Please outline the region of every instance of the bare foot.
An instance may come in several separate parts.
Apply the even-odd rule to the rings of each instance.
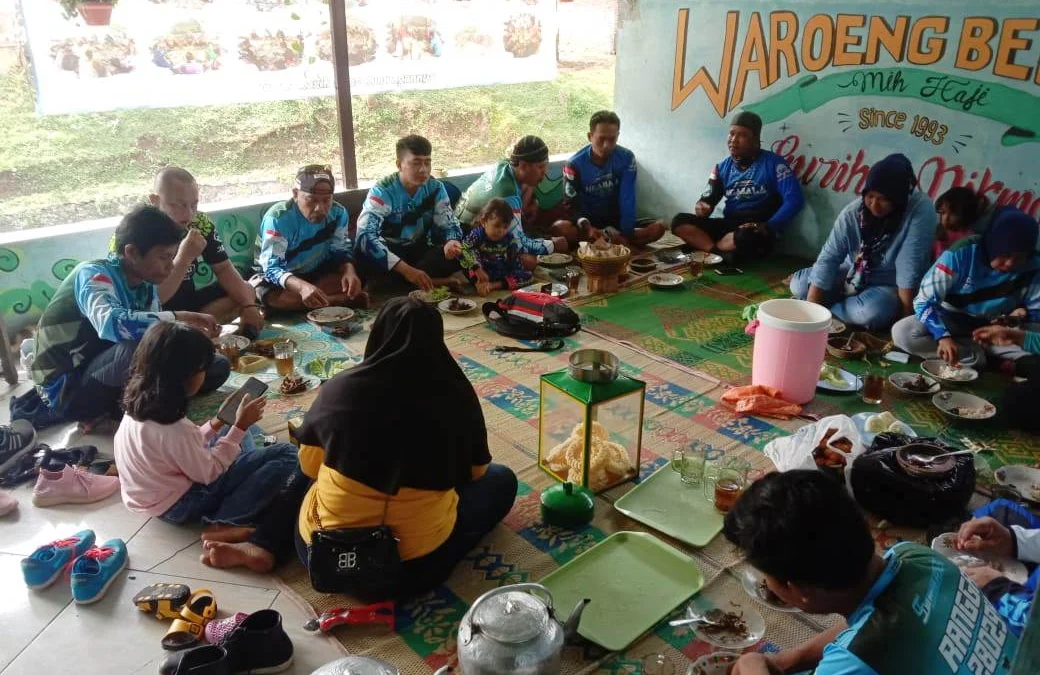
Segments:
[[[265,573],[270,571],[274,566],[274,557],[272,553],[254,544],[248,542],[230,543],[215,541],[205,541],[203,545],[203,552],[200,558],[201,562],[211,567],[222,569],[237,567],[246,567],[254,572]]]
[[[243,526],[221,525],[211,525],[204,528],[200,538],[204,541],[213,541],[229,543],[239,543],[247,541],[255,530],[255,528]]]

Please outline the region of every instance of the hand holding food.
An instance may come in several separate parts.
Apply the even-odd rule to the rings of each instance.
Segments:
[[[973,340],[981,344],[1000,346],[1019,345],[1023,344],[1025,337],[1025,332],[1020,329],[1007,327],[998,325],[989,325],[977,329],[972,333]]]
[[[987,517],[973,519],[961,525],[957,535],[955,545],[958,550],[972,552],[982,552],[1010,558],[1014,551],[1014,534],[992,517]]]
[[[948,364],[952,366],[959,366],[959,349],[955,341],[950,337],[945,337],[939,340],[937,351],[938,356]]]
[[[189,260],[194,260],[206,250],[207,242],[205,236],[200,233],[196,228],[193,227],[188,229],[179,246],[180,249]]]

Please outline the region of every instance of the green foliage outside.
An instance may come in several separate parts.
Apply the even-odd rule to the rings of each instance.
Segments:
[[[145,195],[154,172],[165,164],[180,164],[193,172],[203,186],[203,202],[285,193],[297,165],[317,161],[340,162],[336,100],[327,98],[202,108],[142,109],[93,114],[40,117],[35,114],[28,70],[17,68],[0,79],[0,232],[116,215]],[[543,136],[553,153],[572,151],[584,143],[588,117],[596,110],[612,106],[614,77],[612,64],[575,69],[562,68],[554,82],[395,93],[353,97],[353,108],[360,180],[375,179],[393,170],[393,146],[399,135],[421,132],[433,141],[435,170],[450,169],[489,163],[499,158],[516,138],[531,133]]]

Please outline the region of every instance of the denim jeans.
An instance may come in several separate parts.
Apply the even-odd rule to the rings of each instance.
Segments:
[[[120,402],[129,373],[133,355],[138,345],[136,341],[125,340],[115,344],[96,356],[82,368],[80,379],[59,412],[67,419],[77,421],[90,421],[106,416],[118,419],[122,414]],[[213,363],[208,371],[200,393],[213,391],[220,387],[230,374],[230,362],[223,355],[215,354]]]
[[[194,483],[182,497],[161,516],[162,520],[177,525],[200,523],[209,524],[252,525],[256,523],[258,515],[278,494],[298,466],[296,447],[288,443],[281,443],[266,447],[250,450],[243,450],[226,471],[210,484]]]
[[[901,315],[902,307],[897,288],[893,286],[868,286],[856,295],[846,295],[842,283],[836,290],[825,290],[823,304],[829,307],[833,315],[844,323],[862,327],[869,331],[885,330]],[[812,268],[804,268],[793,275],[790,284],[790,291],[798,299],[805,300],[808,294]],[[839,271],[838,278],[844,280],[848,272],[848,266],[842,266]]]
[[[482,478],[468,483],[457,489],[459,497],[456,522],[452,532],[444,543],[426,555],[402,562],[401,583],[395,595],[396,599],[405,599],[439,586],[449,577],[457,563],[479,543],[510,511],[516,498],[518,482],[515,475],[507,466],[491,463]],[[297,531],[296,538],[296,548],[302,562],[306,565],[308,556],[307,545]]]

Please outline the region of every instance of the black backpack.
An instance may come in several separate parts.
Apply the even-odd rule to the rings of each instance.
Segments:
[[[501,335],[521,340],[534,340],[572,335],[581,329],[579,316],[560,299],[549,294],[537,292],[517,291],[499,301],[484,303],[482,310],[489,325]]]

